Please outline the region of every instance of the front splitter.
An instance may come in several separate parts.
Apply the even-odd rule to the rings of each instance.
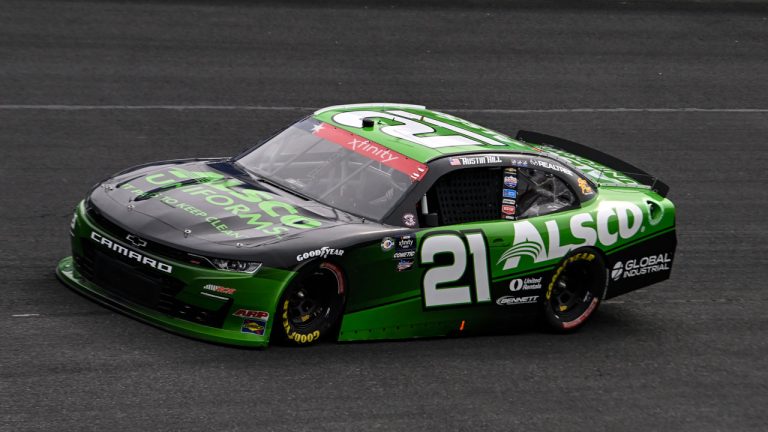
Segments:
[[[74,267],[72,256],[61,259],[56,269],[57,277],[64,283],[75,291],[85,296],[131,317],[173,333],[210,342],[229,345],[262,348],[268,345],[269,337],[243,333],[236,331],[226,330],[209,327],[167,315],[157,311],[138,305],[109,293],[108,291],[80,276]]]

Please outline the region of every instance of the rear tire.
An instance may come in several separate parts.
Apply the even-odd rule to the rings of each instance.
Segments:
[[[334,333],[345,303],[345,283],[343,274],[337,265],[326,262],[300,274],[284,293],[278,306],[279,323],[276,329],[281,340],[291,345],[308,345],[316,343]]]
[[[545,320],[549,327],[557,332],[566,333],[574,331],[583,326],[586,322],[596,311],[606,292],[608,281],[608,271],[605,265],[605,261],[599,253],[591,249],[582,249],[570,254],[561,263],[555,271],[545,293],[543,306]]]

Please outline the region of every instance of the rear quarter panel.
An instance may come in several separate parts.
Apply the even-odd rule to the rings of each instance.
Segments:
[[[607,297],[613,297],[667,279],[670,275],[676,245],[675,234],[675,210],[672,202],[646,189],[626,188],[602,188],[595,197],[576,209],[523,220],[483,222],[415,230],[390,236],[395,245],[388,249],[384,245],[387,235],[380,241],[349,252],[344,265],[350,282],[347,306],[341,327],[340,340],[357,340],[441,336],[455,333],[490,332],[504,329],[511,322],[522,317],[537,314],[556,265],[570,252],[586,246],[599,250],[605,258],[609,272]],[[424,300],[424,276],[430,268],[452,264],[450,257],[427,265],[422,262],[424,241],[430,237],[443,234],[460,237],[467,248],[467,263],[463,275],[457,280],[438,287],[468,286],[473,295],[470,303],[428,308]],[[466,237],[470,233],[481,233],[485,242],[490,301],[484,301],[478,297],[474,265]],[[411,248],[397,246],[403,236],[410,236],[416,241]],[[509,303],[510,298],[537,297],[535,302]],[[405,256],[414,258],[411,267],[403,270],[400,265]]]

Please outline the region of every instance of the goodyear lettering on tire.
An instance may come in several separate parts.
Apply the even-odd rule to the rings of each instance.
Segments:
[[[300,344],[310,343],[320,338],[320,331],[318,330],[313,331],[312,333],[306,334],[299,333],[294,331],[288,319],[288,311],[289,303],[287,299],[283,304],[282,322],[286,335],[288,339]]]
[[[562,272],[570,263],[581,260],[590,262],[595,259],[595,255],[592,253],[585,252],[583,253],[575,254],[567,259],[558,267],[550,281],[545,296],[546,300],[550,300],[554,285],[559,278]]]

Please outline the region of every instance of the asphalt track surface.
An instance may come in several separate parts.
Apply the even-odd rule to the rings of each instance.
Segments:
[[[0,243],[0,430],[586,430],[763,431],[768,427],[767,252],[768,80],[768,8],[750,2],[565,4],[530,2],[512,4],[429,2],[413,8],[406,3],[251,4],[246,2],[62,2],[4,1],[0,3]],[[68,224],[74,204],[101,178],[132,164],[179,157],[230,155],[317,106],[366,101],[396,101],[426,104],[508,133],[524,128],[562,136],[608,151],[664,178],[678,209],[679,247],[672,280],[607,302],[584,331],[568,336],[551,335],[526,326],[501,336],[325,345],[304,349],[273,347],[263,351],[229,348],[179,337],[118,314],[72,292],[55,279],[52,268],[68,251]]]

